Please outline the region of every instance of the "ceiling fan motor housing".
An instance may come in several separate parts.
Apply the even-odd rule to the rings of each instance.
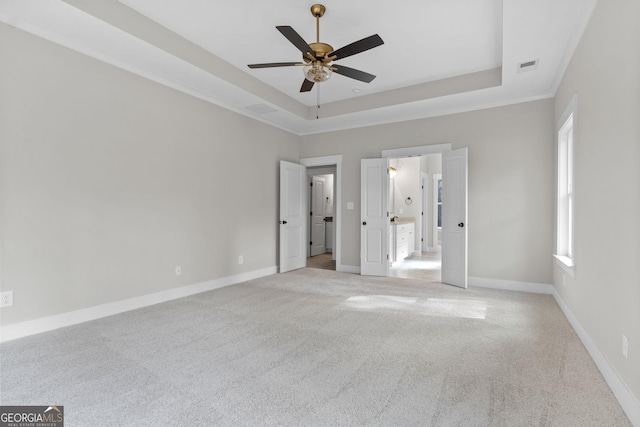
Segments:
[[[309,46],[314,52],[316,58],[321,59],[325,57],[328,54],[334,51],[334,49],[331,45],[324,43],[310,43]],[[308,63],[312,60],[303,54],[303,60]]]

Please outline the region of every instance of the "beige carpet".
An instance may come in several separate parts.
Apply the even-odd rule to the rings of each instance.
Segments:
[[[337,426],[626,426],[630,424],[582,345],[550,296],[481,289],[462,290],[444,285],[389,278],[369,278],[317,269],[307,269],[276,275],[0,345],[1,404],[65,405],[66,426]]]

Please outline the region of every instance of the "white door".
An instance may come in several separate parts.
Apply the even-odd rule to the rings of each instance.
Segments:
[[[421,176],[421,188],[422,192],[421,215],[421,228],[420,243],[421,241],[420,250],[422,252],[428,251],[428,208],[429,204],[428,191],[429,184],[428,175],[422,171]]]
[[[467,148],[443,152],[442,159],[442,270],[442,282],[467,289],[467,173]]]
[[[387,276],[389,267],[388,255],[389,221],[388,203],[389,185],[388,165],[389,159],[384,158],[380,159],[361,159],[361,275]]]
[[[311,235],[310,256],[315,256],[327,252],[325,240],[325,224],[324,208],[325,178],[313,175],[311,185],[311,222],[310,220]]]
[[[306,266],[307,241],[306,234],[306,200],[305,196],[306,180],[306,167],[298,164],[280,161],[280,230],[279,234],[280,250],[280,273],[301,268]]]

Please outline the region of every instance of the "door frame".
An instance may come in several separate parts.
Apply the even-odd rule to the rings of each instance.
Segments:
[[[322,174],[316,175],[309,175],[309,168],[307,168],[307,175],[309,184],[309,206],[310,218],[308,222],[309,238],[310,243],[315,242],[314,233],[314,218],[316,209],[314,209],[314,196],[317,191],[316,180],[322,180],[323,184],[327,184],[324,177],[320,178]],[[326,233],[326,221],[323,220],[323,233],[322,237],[323,247],[324,248],[322,253],[326,253],[326,243],[325,239]],[[313,251],[314,246],[311,243],[308,247],[307,256],[308,257],[314,256]],[[325,218],[324,211],[324,196],[322,199],[322,217]],[[325,191],[323,186],[323,196]]]
[[[336,170],[334,180],[334,205],[333,207],[334,215],[335,239],[334,244],[334,251],[336,263],[336,271],[341,272],[350,272],[344,268],[341,259],[341,244],[342,200],[342,155],[334,155],[332,156],[327,156],[303,158],[299,160],[299,164],[309,167],[325,166],[330,167],[335,166]]]
[[[429,245],[428,239],[429,235],[429,231],[428,227],[429,219],[432,215],[428,210],[430,200],[429,197],[429,174],[421,171],[421,177],[420,175],[421,183],[422,198],[421,205],[421,220],[422,224],[420,246],[420,253],[428,251]]]
[[[431,145],[392,149],[381,150],[381,157],[394,158],[424,156],[422,155],[434,154],[452,151],[452,143],[442,143],[440,144],[435,144]]]

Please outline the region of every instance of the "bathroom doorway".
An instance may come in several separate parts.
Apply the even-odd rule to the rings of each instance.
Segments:
[[[439,282],[441,281],[442,195],[442,153],[434,153],[420,156],[396,158],[390,158],[390,167],[393,175],[390,180],[389,196],[390,214],[392,220],[390,230],[390,261],[389,276]]]

